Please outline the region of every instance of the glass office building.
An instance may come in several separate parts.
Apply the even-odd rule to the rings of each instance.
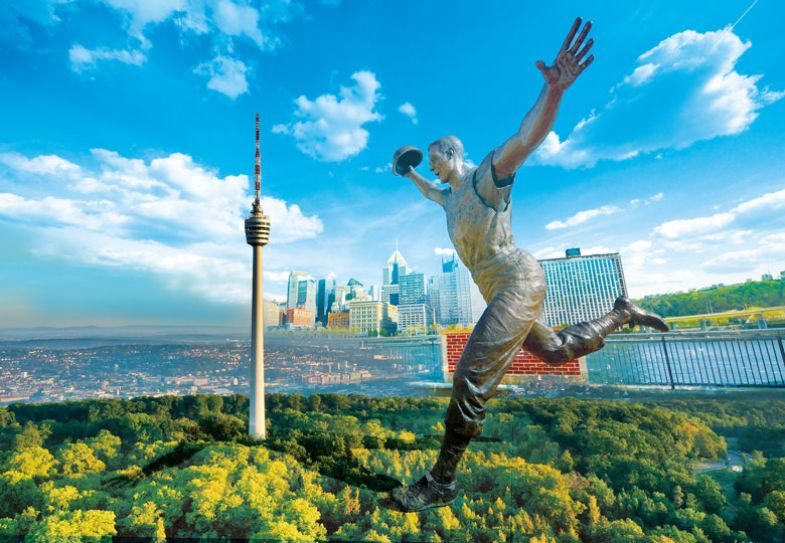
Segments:
[[[627,288],[619,253],[612,253],[582,256],[579,249],[567,249],[565,258],[544,259],[539,261],[545,273],[547,285],[547,293],[544,306],[544,317],[549,326],[561,326],[594,319],[603,315],[612,309],[614,302],[619,295],[627,295]]]

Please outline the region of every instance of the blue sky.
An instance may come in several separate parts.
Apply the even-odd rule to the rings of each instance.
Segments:
[[[513,191],[513,229],[517,244],[539,257],[561,256],[566,247],[581,247],[586,252],[620,251],[633,296],[735,282],[785,270],[785,89],[783,7],[773,0],[712,2],[696,7],[677,1],[617,2],[457,2],[172,0],[0,1],[0,326],[160,324],[240,324],[248,320],[250,257],[242,226],[252,194],[254,112],[261,113],[264,209],[272,218],[271,242],[265,249],[265,293],[284,296],[288,271],[296,269],[343,283],[353,276],[367,285],[381,283],[381,269],[397,243],[412,268],[432,275],[450,246],[442,209],[423,198],[412,183],[389,173],[389,160],[395,148],[409,143],[424,148],[442,134],[456,134],[475,163],[515,131],[544,84],[534,62],[552,60],[577,14],[593,21],[595,62],[566,93],[553,132],[518,173]]]

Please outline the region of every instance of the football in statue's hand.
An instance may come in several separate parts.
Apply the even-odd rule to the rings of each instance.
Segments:
[[[403,146],[394,153],[392,161],[392,169],[394,174],[397,175],[402,176],[410,172],[410,167],[415,168],[422,162],[423,154],[419,149],[413,146]]]

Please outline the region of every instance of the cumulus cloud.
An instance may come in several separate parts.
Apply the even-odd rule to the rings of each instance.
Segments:
[[[553,221],[545,225],[546,230],[553,230],[573,227],[584,223],[596,217],[614,214],[622,210],[618,206],[606,205],[597,208],[581,211],[563,221],[559,220]]]
[[[455,250],[453,248],[449,248],[435,247],[434,249],[434,253],[438,256],[443,256],[441,257],[447,256],[447,257],[451,256],[455,254]]]
[[[250,2],[242,0],[102,0],[106,5],[118,11],[123,15],[128,34],[137,39],[146,47],[150,45],[145,33],[150,27],[172,20],[181,31],[202,34],[214,33],[226,37],[247,38],[263,50],[270,50],[280,45],[280,39],[270,27],[275,24],[288,21],[294,13],[300,9],[298,5],[288,0],[273,0],[266,3],[258,9]]]
[[[123,50],[103,48],[92,49],[88,49],[79,44],[74,44],[69,51],[69,58],[72,70],[79,73],[89,69],[95,68],[98,62],[105,61],[115,61],[132,65],[141,66],[147,59],[145,55],[142,51],[134,50]]]
[[[398,107],[398,111],[406,116],[410,119],[412,123],[416,125],[418,121],[417,120],[417,113],[415,107],[411,103],[407,101],[402,104]]]
[[[369,133],[364,127],[367,123],[379,121],[383,118],[375,109],[377,103],[381,96],[378,91],[381,85],[372,71],[360,71],[352,74],[353,85],[341,87],[338,95],[324,94],[312,100],[302,95],[294,101],[296,105],[295,118],[302,119],[286,124],[278,124],[273,127],[273,133],[290,135],[295,138],[298,148],[304,153],[318,160],[328,162],[339,162],[359,153],[368,145]]]
[[[785,206],[785,189],[768,193],[743,202],[728,211],[716,213],[712,215],[687,219],[678,219],[665,222],[655,228],[653,232],[667,239],[676,239],[711,233],[728,226],[746,217],[754,217],[758,215],[775,212],[779,214]]]
[[[6,167],[3,177],[23,181],[32,176],[48,175],[58,179],[63,165],[73,174],[61,195],[42,198],[22,192],[30,183],[16,183],[20,193],[0,192],[0,216],[40,233],[39,252],[92,265],[137,269],[158,276],[174,287],[189,290],[216,301],[239,302],[247,300],[250,266],[243,231],[243,221],[249,210],[249,178],[244,175],[219,176],[216,171],[194,162],[190,156],[176,153],[146,161],[124,157],[113,151],[94,149],[92,153],[92,164],[77,165],[53,155],[28,158],[15,154],[3,154],[0,160]],[[323,231],[323,224],[318,216],[305,214],[298,205],[265,196],[261,203],[272,224],[270,247],[315,237]],[[280,279],[273,273],[265,275],[273,280]],[[275,225],[285,225],[286,229],[277,230]]]
[[[149,52],[153,45],[150,36],[155,27],[166,24],[173,25],[181,35],[180,45],[184,47],[195,41],[187,39],[194,36],[204,36],[211,41],[216,54],[213,59],[200,62],[193,71],[208,78],[207,88],[234,98],[248,91],[247,77],[249,60],[237,58],[235,42],[244,41],[254,44],[260,51],[273,51],[284,43],[277,29],[280,24],[288,22],[304,10],[300,4],[291,0],[269,0],[260,5],[250,0],[98,0],[121,16],[124,28],[128,35],[128,47],[114,48],[103,46],[90,47],[75,42],[67,52],[71,70],[79,74],[97,70],[104,62],[117,62],[140,67],[147,61]],[[13,31],[20,37],[14,41],[22,43],[32,42],[29,24],[44,25],[58,24],[59,20],[53,8],[58,4],[67,3],[72,0],[46,0],[46,2],[19,2],[20,6],[0,8],[0,31],[4,28],[4,19],[21,25],[22,29]],[[48,10],[41,9],[31,10],[21,4],[48,3]],[[71,11],[75,15],[82,5],[74,2]]]
[[[69,176],[79,174],[81,170],[78,165],[60,157],[55,155],[42,155],[29,159],[22,154],[10,152],[12,153],[0,153],[0,163],[4,164],[16,170],[32,173],[51,175],[62,175]]]
[[[210,78],[207,87],[223,94],[232,99],[247,92],[248,86],[246,78],[247,68],[243,62],[223,55],[218,55],[209,62],[201,63],[193,72]]]
[[[735,216],[733,213],[719,213],[709,216],[690,219],[680,219],[668,221],[655,228],[655,233],[670,239],[675,239],[686,236],[690,236],[713,231],[728,225],[734,220]]]
[[[783,97],[785,93],[758,87],[762,75],[743,75],[736,70],[737,61],[751,47],[751,43],[742,41],[729,27],[721,30],[702,33],[688,30],[672,35],[638,57],[637,67],[611,90],[612,97],[601,111],[592,113],[578,123],[564,141],[554,132],[550,132],[534,156],[537,162],[571,168],[594,165],[599,160],[625,160],[641,154],[668,148],[682,149],[702,140],[737,134],[747,129],[754,121],[763,107]]]

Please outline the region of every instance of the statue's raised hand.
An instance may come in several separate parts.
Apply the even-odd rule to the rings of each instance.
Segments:
[[[594,60],[594,55],[590,55],[585,61],[581,62],[592,46],[595,41],[591,37],[581,50],[581,46],[593,24],[589,21],[586,23],[575,41],[573,39],[583,20],[577,17],[552,66],[546,66],[542,60],[537,61],[536,66],[540,70],[549,86],[564,90],[570,86],[575,80]]]

